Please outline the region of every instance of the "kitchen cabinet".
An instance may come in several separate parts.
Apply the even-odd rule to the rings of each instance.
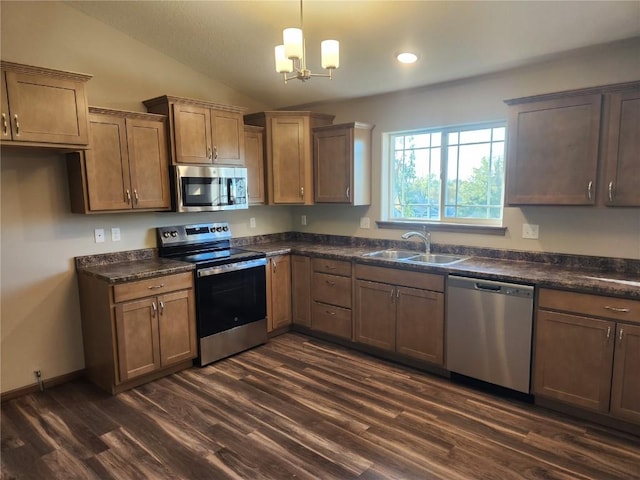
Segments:
[[[640,206],[640,168],[635,153],[640,143],[638,125],[640,117],[640,82],[626,83],[510,100],[505,101],[509,106],[508,143],[505,198],[506,205],[583,205]]]
[[[243,109],[238,107],[217,104],[210,102],[163,95],[143,102],[149,112],[166,115],[169,119],[170,140],[172,160],[174,164],[210,164],[244,166],[244,138]]]
[[[268,258],[266,288],[267,286],[267,306],[268,332],[287,327],[292,323],[291,259],[291,255],[278,255]]]
[[[312,129],[317,127],[331,124],[335,116],[304,111],[269,111],[247,115],[243,118],[246,124],[265,127],[265,135],[264,156],[266,160],[267,188],[267,204],[313,204],[314,198],[313,187]]]
[[[354,205],[369,205],[371,201],[371,145],[373,125],[359,122],[353,122],[344,124],[323,126],[315,128],[313,133],[314,143],[314,191],[316,203],[336,203]]]
[[[245,153],[245,165],[247,169],[248,191],[249,205],[265,204],[264,156],[263,152],[264,144],[264,128],[248,125],[244,125],[244,131]]]
[[[392,351],[409,357],[442,366],[444,361],[444,278],[440,275],[407,271],[389,268],[356,264],[355,269],[355,303],[354,340],[387,351]]]
[[[89,379],[105,390],[113,394],[190,366],[197,353],[193,280],[191,271],[113,285],[96,277],[80,272],[78,276],[79,283],[86,372]]]
[[[352,270],[350,262],[323,258],[312,258],[311,290],[311,329],[346,339],[351,340],[353,327],[352,310]]]
[[[534,372],[534,394],[539,396],[584,409],[612,416],[627,421],[640,424],[640,301],[634,300],[547,289],[540,289],[536,322]]]
[[[292,295],[292,324],[299,325],[309,328],[311,327],[311,261],[310,257],[299,255],[291,255],[291,273]]]
[[[0,139],[2,146],[24,146],[47,147],[69,149],[87,148],[89,141],[88,112],[85,85],[92,76],[24,65],[0,61],[2,85],[2,132]]]
[[[640,150],[640,84],[634,88],[619,92],[609,94],[605,96],[605,103],[607,110],[605,161],[604,181],[601,190],[604,198],[603,203],[609,206],[640,206],[640,160],[637,155]]]
[[[168,158],[166,140],[166,117],[159,115],[122,111],[93,107],[89,107],[90,117],[91,150],[67,154],[67,160],[71,202],[71,210],[75,213],[96,213],[110,211],[128,211],[171,210]]]

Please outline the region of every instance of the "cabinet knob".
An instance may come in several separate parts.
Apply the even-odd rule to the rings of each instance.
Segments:
[[[610,181],[608,185],[608,198],[609,202],[613,202],[614,193],[613,182],[614,181]]]
[[[350,187],[347,187],[346,190],[345,194],[347,199],[351,198],[350,197]]]
[[[593,185],[593,181],[589,181],[587,188],[587,196],[589,200],[592,200],[592,193]]]
[[[8,126],[7,117],[5,113],[2,113],[2,125],[3,135],[6,136],[8,135]]]
[[[304,187],[300,187],[300,197],[303,198],[304,198]]]
[[[16,113],[14,116],[15,129],[16,131],[16,136],[19,136],[20,134],[20,127],[19,123],[18,116]]]

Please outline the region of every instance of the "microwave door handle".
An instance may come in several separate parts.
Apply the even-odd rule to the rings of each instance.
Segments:
[[[230,205],[234,204],[233,200],[232,191],[233,179],[229,178],[228,180],[227,178],[227,194],[228,200],[227,204]]]

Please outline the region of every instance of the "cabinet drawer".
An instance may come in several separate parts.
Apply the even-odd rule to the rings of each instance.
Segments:
[[[441,275],[381,267],[366,265],[356,264],[355,268],[356,278],[377,282],[389,284],[442,292],[444,291],[444,277]]]
[[[350,339],[352,335],[352,310],[333,306],[314,301],[312,305],[312,329],[340,337]]]
[[[313,258],[312,264],[314,272],[325,273],[334,275],[345,276],[351,277],[351,263],[346,261],[325,259],[321,258]]]
[[[538,306],[541,308],[569,312],[617,320],[621,320],[640,323],[640,301],[636,300],[580,293],[547,289],[540,289]]]
[[[162,294],[173,291],[192,288],[193,286],[192,272],[186,272],[178,274],[156,277],[148,279],[120,284],[113,286],[113,296],[116,303],[149,296]]]
[[[313,300],[344,307],[351,307],[351,277],[343,277],[314,272],[312,276],[312,296]]]

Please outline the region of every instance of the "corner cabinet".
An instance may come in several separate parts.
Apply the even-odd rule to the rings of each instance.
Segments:
[[[244,130],[245,156],[245,165],[247,169],[247,177],[248,183],[247,187],[249,204],[254,205],[265,204],[264,152],[264,128],[255,126],[245,125]]]
[[[573,91],[509,100],[508,149],[507,153],[505,203],[509,205],[577,205],[640,206],[640,163],[637,156],[640,134],[640,81]]]
[[[249,125],[265,127],[265,138],[264,155],[266,159],[267,183],[267,204],[313,204],[314,199],[313,186],[312,130],[317,127],[331,124],[335,116],[304,111],[267,111],[244,116],[244,122]]]
[[[366,265],[355,264],[355,302],[354,341],[386,351],[395,352],[408,357],[428,362],[442,367],[444,363],[444,277],[439,275]]]
[[[177,164],[212,164],[244,166],[244,143],[243,108],[184,98],[164,95],[159,97],[143,101],[148,112],[166,115],[169,119],[170,139],[172,163]]]
[[[170,210],[171,204],[169,181],[169,169],[166,136],[166,120],[165,116],[90,107],[90,123],[91,149],[67,154],[67,161],[71,201],[71,210],[75,213],[95,213],[111,211],[155,211]]]
[[[290,326],[292,322],[291,277],[291,256],[287,254],[269,257],[266,271],[267,309],[267,331],[269,332]]]
[[[608,415],[622,420],[640,425],[640,301],[627,299],[545,289],[540,289],[536,322],[534,371],[534,395],[586,410]]]
[[[89,142],[88,112],[85,85],[92,76],[0,61],[2,86],[1,113],[2,120],[0,141],[3,146],[30,146],[69,149],[86,148]]]
[[[373,125],[357,122],[315,128],[313,133],[314,143],[314,194],[316,203],[336,203],[354,205],[369,205],[371,201],[371,146]]]
[[[173,274],[115,285],[79,271],[78,278],[79,283],[86,372],[89,379],[103,389],[113,394],[191,366],[193,360],[197,355],[193,277],[191,272]]]

